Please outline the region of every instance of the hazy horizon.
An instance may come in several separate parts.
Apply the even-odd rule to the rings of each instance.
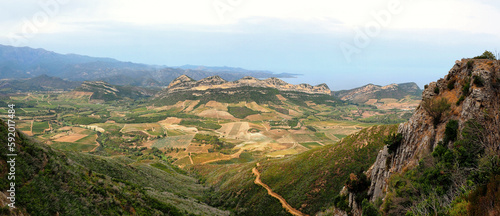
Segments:
[[[190,0],[181,2],[148,0],[139,2],[131,1],[84,1],[54,0],[14,2],[1,0],[2,9],[0,25],[4,30],[0,35],[0,44],[41,48],[63,54],[71,53],[99,57],[108,57],[123,61],[165,66],[195,65],[239,67],[252,70],[266,70],[278,73],[304,74],[296,79],[285,79],[293,84],[308,83],[314,85],[325,83],[333,90],[350,89],[371,83],[382,85],[394,83],[415,82],[421,87],[444,76],[457,60],[479,55],[486,50],[494,51],[500,47],[500,29],[492,28],[500,17],[500,3],[492,1],[452,0],[429,1],[370,1],[366,0],[353,2],[337,1],[269,1],[220,0],[200,1]]]

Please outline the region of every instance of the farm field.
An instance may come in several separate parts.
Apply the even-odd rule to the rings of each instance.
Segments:
[[[370,100],[366,103],[368,107],[358,106],[350,104],[336,107],[306,100],[301,106],[295,105],[296,101],[290,100],[281,95],[277,96],[281,103],[260,104],[255,102],[241,102],[229,103],[225,102],[192,100],[179,101],[172,105],[154,106],[146,100],[136,103],[116,101],[103,103],[90,100],[91,94],[84,92],[65,92],[58,94],[35,94],[10,96],[11,100],[20,104],[29,103],[29,107],[19,106],[19,115],[22,120],[16,126],[25,133],[60,150],[85,152],[105,156],[127,156],[135,160],[162,160],[185,168],[197,164],[225,164],[244,163],[265,158],[286,157],[326,145],[333,145],[349,135],[376,124],[378,116],[400,114],[390,114],[396,109],[403,109],[414,102],[411,98],[399,100],[390,99]],[[208,136],[203,143],[193,141],[197,133]],[[5,109],[1,108],[0,112],[5,116]],[[374,107],[387,107],[379,110]]]

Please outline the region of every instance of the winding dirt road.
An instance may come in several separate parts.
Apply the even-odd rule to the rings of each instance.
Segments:
[[[265,188],[268,192],[268,194],[274,197],[280,201],[283,207],[284,208],[290,213],[293,215],[300,216],[309,216],[305,214],[294,208],[286,202],[286,200],[278,194],[272,191],[272,189],[267,185],[262,182],[260,178],[260,173],[255,166],[252,170],[252,173],[257,176],[254,182],[254,183],[259,185]],[[257,166],[259,165],[258,163]]]

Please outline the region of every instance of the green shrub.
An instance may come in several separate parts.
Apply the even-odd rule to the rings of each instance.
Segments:
[[[449,90],[453,90],[455,86],[456,80],[454,79],[452,79],[448,82],[447,87]]]
[[[473,83],[478,87],[483,87],[484,85],[484,79],[480,76],[475,76],[473,77],[474,79]]]
[[[433,118],[433,122],[435,126],[440,122],[441,118],[441,117],[445,112],[449,110],[450,106],[451,105],[447,102],[446,98],[442,98],[438,100],[434,99],[425,99],[422,103],[422,105],[425,111]]]
[[[474,62],[473,60],[469,60],[467,63],[467,69],[472,69]]]
[[[496,59],[495,55],[491,52],[486,50],[482,55],[474,57],[474,59],[483,59],[496,60]]]
[[[384,143],[388,146],[388,150],[389,154],[391,154],[397,151],[397,150],[401,144],[402,140],[402,134],[400,133],[395,133],[391,134],[385,138]]]
[[[456,140],[458,133],[458,127],[459,125],[457,120],[449,120],[447,124],[446,123],[445,134],[443,141],[445,145],[449,143],[450,141],[452,142]]]
[[[424,89],[427,89],[428,87],[427,83],[425,86],[424,84]]]
[[[434,93],[439,94],[440,91],[438,86],[437,85],[434,89]]]
[[[380,216],[380,214],[376,207],[371,203],[367,200],[365,198],[362,203],[362,215],[365,216]]]
[[[461,102],[465,100],[465,96],[463,95],[462,94],[456,103],[457,106],[460,105]]]

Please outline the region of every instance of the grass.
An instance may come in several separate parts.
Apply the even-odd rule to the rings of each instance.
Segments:
[[[305,143],[299,143],[302,145],[307,148],[311,149],[319,147],[323,146],[322,145],[316,142],[307,142]]]
[[[262,175],[262,181],[267,184],[277,193],[284,197],[292,207],[299,209],[304,213],[312,215],[332,205],[334,197],[342,188],[350,173],[360,169],[366,169],[374,162],[379,151],[384,145],[383,141],[386,135],[396,131],[397,125],[384,125],[365,129],[347,137],[340,143],[336,145],[329,145],[316,148],[297,155],[280,159],[262,160],[258,162],[262,165],[258,168]],[[225,166],[208,171],[207,167],[196,169],[201,173],[207,176],[207,181],[213,183],[218,190],[208,201],[232,209],[237,212],[250,208],[257,210],[263,208],[262,213],[251,212],[257,215],[281,215],[282,208],[275,207],[270,200],[266,200],[265,190],[254,190],[252,184],[254,179],[250,172],[254,164],[242,164],[229,167]],[[245,194],[240,197],[236,194]]]
[[[65,142],[53,142],[55,143],[50,146],[56,149],[67,151],[75,151],[80,152],[89,151],[95,148],[96,146],[96,144],[92,145],[88,144],[75,143]]]
[[[193,135],[182,135],[178,136],[167,137],[159,139],[158,139],[153,142],[152,147],[155,147],[159,149],[166,148],[187,148],[193,138]]]
[[[47,123],[46,121],[40,122],[36,122],[36,120],[33,124],[33,131],[31,132],[35,133],[40,134],[38,133],[43,133],[45,129],[48,129],[49,127],[48,121]]]
[[[262,112],[256,111],[255,111],[246,107],[228,107],[228,112],[232,115],[237,118],[242,119],[250,115],[259,114]]]

